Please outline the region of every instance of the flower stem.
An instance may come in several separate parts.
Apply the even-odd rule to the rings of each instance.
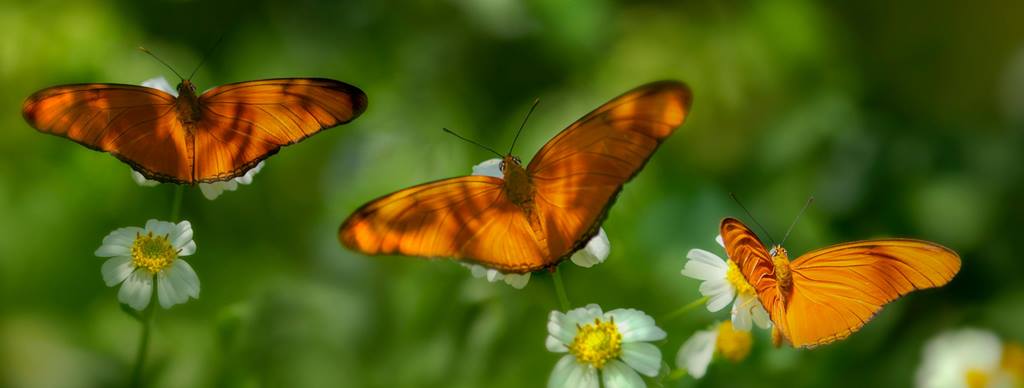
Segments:
[[[571,307],[565,288],[560,271],[556,268],[552,273],[553,280],[556,293],[559,304],[562,311],[569,311]]]
[[[172,203],[170,222],[177,222],[180,215],[180,211],[183,197],[184,185],[175,185],[176,187],[173,198]]]
[[[131,383],[131,388],[139,388],[143,387],[143,374],[144,366],[148,350],[151,328],[155,309],[156,299],[156,293],[154,289],[149,305],[143,312],[141,317],[142,329],[134,366],[132,370]],[[155,290],[157,280],[154,277],[153,287]]]
[[[708,301],[709,297],[708,296],[704,296],[687,304],[674,311],[671,312],[663,317],[661,321],[669,321],[678,317],[703,304]]]

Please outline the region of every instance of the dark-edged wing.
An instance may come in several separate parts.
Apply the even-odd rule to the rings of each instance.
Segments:
[[[787,336],[795,347],[812,347],[843,339],[858,330],[886,304],[912,291],[942,286],[949,282],[961,267],[959,256],[955,252],[940,245],[926,241],[906,239],[885,239],[845,243],[813,251],[803,255],[792,262],[793,290],[787,306],[786,318]]]
[[[212,89],[199,96],[201,119],[196,125],[195,138],[196,158],[195,181],[206,182],[225,180],[243,174],[261,161],[277,152],[281,147],[296,143],[325,129],[349,122],[359,116],[367,108],[367,96],[354,86],[336,80],[316,78],[285,78],[243,82],[224,85]]]
[[[192,168],[186,135],[175,111],[175,96],[156,89],[140,86],[116,84],[73,84],[53,87],[41,90],[27,98],[22,107],[22,115],[28,123],[39,131],[70,139],[89,148],[110,153],[151,179],[179,181],[186,181],[190,179]]]
[[[502,179],[486,176],[467,176],[437,181],[416,186],[381,197],[361,207],[346,219],[339,229],[339,239],[343,245],[356,251],[371,255],[398,254],[410,256],[454,258],[477,263],[508,272],[530,272],[544,267],[542,247],[537,244],[538,240],[524,212],[505,197]]]
[[[553,138],[536,154],[527,167],[527,171],[536,190],[535,207],[545,230],[550,262],[556,263],[582,248],[596,233],[607,211],[624,185],[641,170],[661,143],[683,123],[689,113],[692,97],[690,90],[685,84],[675,81],[661,81],[640,86],[612,100],[586,115]]]

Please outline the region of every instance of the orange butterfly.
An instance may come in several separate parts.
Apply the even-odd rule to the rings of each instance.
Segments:
[[[296,143],[324,129],[349,122],[359,116],[367,106],[367,96],[358,88],[335,80],[316,78],[283,78],[235,83],[217,87],[197,96],[192,82],[185,78],[177,87],[178,97],[157,89],[125,84],[78,84],[57,86],[41,90],[28,97],[22,107],[23,118],[39,131],[70,139],[89,148],[110,153],[150,179],[166,182],[189,184],[227,180],[241,175],[285,146]]]
[[[887,239],[862,241],[840,244],[807,253],[791,262],[785,249],[779,244],[769,251],[752,231],[737,219],[727,218],[722,221],[720,230],[729,259],[735,262],[741,273],[754,288],[773,322],[773,340],[778,346],[784,338],[795,347],[812,347],[843,339],[859,329],[887,303],[914,290],[938,287],[947,284],[959,270],[961,265],[959,256],[952,250],[931,242],[909,239]]]
[[[339,239],[345,247],[371,255],[390,254],[430,257],[448,257],[470,261],[507,272],[524,273],[552,267],[586,245],[595,234],[623,185],[639,172],[663,140],[685,121],[691,102],[691,93],[687,85],[674,81],[662,81],[641,86],[613,99],[577,121],[548,142],[524,169],[518,157],[508,154],[500,165],[505,179],[488,176],[464,176],[423,184],[383,196],[359,208],[339,228]]]

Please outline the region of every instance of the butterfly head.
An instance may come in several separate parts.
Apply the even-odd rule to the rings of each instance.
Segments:
[[[513,165],[521,168],[522,163],[520,158],[516,156],[512,155],[508,155],[504,157],[502,161],[499,165],[499,169],[504,173],[506,172],[506,165]]]
[[[180,96],[186,94],[195,95],[196,88],[194,84],[188,79],[184,79],[178,84],[176,88]]]

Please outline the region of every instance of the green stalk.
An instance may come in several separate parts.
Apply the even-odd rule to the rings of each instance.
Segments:
[[[565,312],[569,311],[571,307],[565,288],[561,275],[561,270],[560,272],[557,268],[552,272],[552,276],[554,281],[554,286],[559,304],[562,311]]]
[[[696,300],[695,300],[664,316],[661,320],[663,322],[669,321],[678,317],[703,304],[708,301],[709,297],[708,296],[704,296]]]
[[[152,323],[157,301],[157,294],[156,290],[157,284],[157,280],[154,276],[152,296],[149,304],[142,314],[141,319],[142,327],[141,336],[138,347],[135,362],[132,370],[131,381],[131,387],[136,388],[140,388],[144,386],[143,381],[144,364],[148,353]]]
[[[170,222],[177,222],[179,218],[183,197],[184,185],[176,185],[176,187],[173,198],[171,211]]]

